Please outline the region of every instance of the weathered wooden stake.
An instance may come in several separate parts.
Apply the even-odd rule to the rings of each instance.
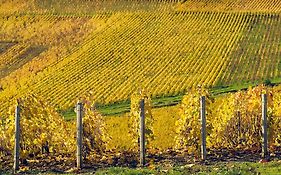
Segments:
[[[238,134],[239,142],[240,144],[241,130],[241,112],[239,111],[237,111],[238,123]]]
[[[77,117],[77,168],[80,169],[82,168],[82,130],[83,130],[82,126],[83,110],[83,104],[80,102],[78,102],[76,107]]]
[[[202,140],[201,149],[201,158],[202,160],[206,160],[206,153],[207,155],[206,150],[206,113],[205,109],[206,111],[205,100],[205,96],[201,96],[200,99],[200,110],[201,126],[201,142]]]
[[[267,128],[267,96],[266,94],[262,94],[262,158],[267,158],[268,152],[268,145]]]
[[[145,164],[145,114],[144,99],[141,99],[140,102],[140,111],[141,109],[140,114],[140,166],[144,166]]]
[[[20,109],[19,105],[16,105],[15,112],[15,138],[14,155],[14,172],[16,173],[19,169],[19,158],[20,152],[19,154],[20,148]]]

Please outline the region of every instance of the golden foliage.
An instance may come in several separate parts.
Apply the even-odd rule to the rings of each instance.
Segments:
[[[268,93],[268,121],[271,121],[272,117],[272,112],[273,108],[272,103],[272,92],[268,90],[263,86],[258,86],[254,88],[249,88],[247,92],[238,92],[234,94],[230,94],[223,98],[218,100],[213,107],[216,112],[213,113],[213,120],[212,122],[213,130],[210,136],[209,141],[210,147],[219,148],[244,149],[261,149],[261,108],[262,104],[261,99],[261,93]]]
[[[140,99],[144,99],[145,119],[145,127],[146,143],[149,148],[149,145],[150,141],[154,139],[153,123],[154,121],[151,111],[152,104],[151,99],[149,95],[149,93],[144,90],[140,90],[139,93],[136,93],[132,95],[131,100],[131,108],[129,120],[129,133],[133,138],[132,143],[134,146],[134,151],[138,150],[138,146],[140,134],[140,129],[139,131],[140,125]]]
[[[27,96],[18,100],[20,108],[20,131],[21,133],[20,138],[20,142],[21,156],[24,158],[32,153],[34,155],[42,153],[73,153],[75,150],[75,140],[73,136],[73,131],[70,123],[65,122],[63,118],[55,111],[53,107],[40,98],[33,95]],[[2,151],[9,155],[13,149],[14,143],[14,126],[15,116],[14,105],[10,110],[9,117],[2,119],[2,125],[0,128],[0,132],[1,136],[0,145]]]
[[[87,155],[91,152],[98,152],[100,153],[106,150],[109,139],[110,139],[105,128],[105,126],[104,117],[96,111],[94,98],[91,91],[90,91],[89,95],[83,97],[81,101],[83,104],[83,142],[84,150]]]
[[[209,120],[209,117],[211,112],[209,108],[210,100],[208,91],[207,91],[203,89],[190,89],[183,98],[180,109],[180,117],[178,121],[176,123],[176,134],[175,138],[176,142],[175,147],[177,149],[184,149],[189,153],[191,153],[198,154],[200,150],[201,136],[200,112],[200,96],[205,96],[206,98],[206,119]],[[207,122],[208,124],[211,122]]]
[[[42,153],[55,154],[55,153],[62,154],[70,154],[74,156],[76,148],[76,122],[66,122],[61,115],[57,113],[53,106],[50,105],[41,98],[34,95],[30,95],[18,100],[21,111],[20,112],[20,141],[21,157],[25,158],[29,155],[38,155]],[[106,150],[109,137],[105,130],[104,118],[97,112],[93,109],[91,96],[87,96],[82,99],[84,106],[83,111],[84,115],[83,120],[83,151],[85,156],[94,152],[96,153],[100,153]],[[8,118],[3,118],[0,127],[0,153],[11,156],[14,145],[14,129],[15,115],[14,106],[12,106]]]

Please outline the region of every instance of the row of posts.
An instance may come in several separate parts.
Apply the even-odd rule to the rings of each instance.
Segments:
[[[77,168],[80,169],[82,168],[82,146],[83,130],[82,126],[83,110],[83,104],[79,101],[76,106],[77,122]],[[207,155],[206,146],[206,97],[201,95],[200,100],[200,109],[201,131],[201,158],[203,161],[206,160]],[[140,136],[139,140],[140,156],[140,166],[145,166],[145,109],[145,104],[144,99],[140,99]],[[268,154],[268,148],[267,127],[267,98],[266,94],[262,94],[262,158],[266,158]],[[19,171],[20,139],[20,108],[17,104],[15,111],[15,135],[14,158],[14,172]]]

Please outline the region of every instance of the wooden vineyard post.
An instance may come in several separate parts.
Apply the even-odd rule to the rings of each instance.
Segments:
[[[267,158],[268,152],[268,145],[267,128],[267,96],[266,94],[262,94],[262,158]]]
[[[239,111],[237,111],[238,121],[238,136],[240,140],[241,132],[241,112]]]
[[[145,164],[145,114],[144,99],[141,99],[140,102],[140,166],[144,166]]]
[[[19,160],[20,152],[19,154],[20,148],[20,106],[18,105],[16,105],[15,112],[15,138],[14,155],[14,173],[16,173],[19,169]]]
[[[201,126],[201,143],[202,141],[201,148],[201,158],[202,160],[206,160],[206,113],[205,109],[206,111],[205,100],[205,96],[201,96],[200,99],[200,110]]]
[[[83,122],[82,124],[83,112],[83,104],[80,102],[78,102],[76,107],[77,117],[77,168],[80,169],[82,168],[82,135],[83,130],[82,126]]]

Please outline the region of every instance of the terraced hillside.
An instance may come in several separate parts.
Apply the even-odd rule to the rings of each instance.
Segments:
[[[198,1],[178,2],[172,1],[158,7],[167,9],[162,11],[157,10],[123,11],[118,11],[87,13],[79,13],[90,7],[86,6],[75,14],[61,15],[56,15],[54,9],[61,4],[52,3],[52,7],[42,1],[27,1],[22,9],[28,9],[24,13],[20,7],[13,12],[9,11],[2,13],[0,20],[1,25],[0,30],[0,68],[1,84],[0,103],[3,107],[2,111],[11,104],[13,100],[27,93],[38,93],[60,109],[70,109],[80,96],[90,91],[94,94],[96,101],[102,104],[109,104],[129,99],[131,94],[141,88],[147,88],[154,96],[174,96],[183,92],[188,88],[200,85],[207,87],[219,87],[280,78],[281,62],[280,64],[281,45],[280,34],[281,20],[279,4],[274,1],[236,1]],[[0,7],[5,12],[3,8],[16,2],[5,1]],[[197,6],[203,6],[201,2],[207,2],[205,7],[198,11]],[[145,1],[132,1],[126,5],[142,3]],[[221,4],[232,4],[233,8],[227,8]],[[190,8],[179,9],[179,4]],[[240,7],[241,3],[249,6]],[[124,1],[106,2],[119,3]]]

